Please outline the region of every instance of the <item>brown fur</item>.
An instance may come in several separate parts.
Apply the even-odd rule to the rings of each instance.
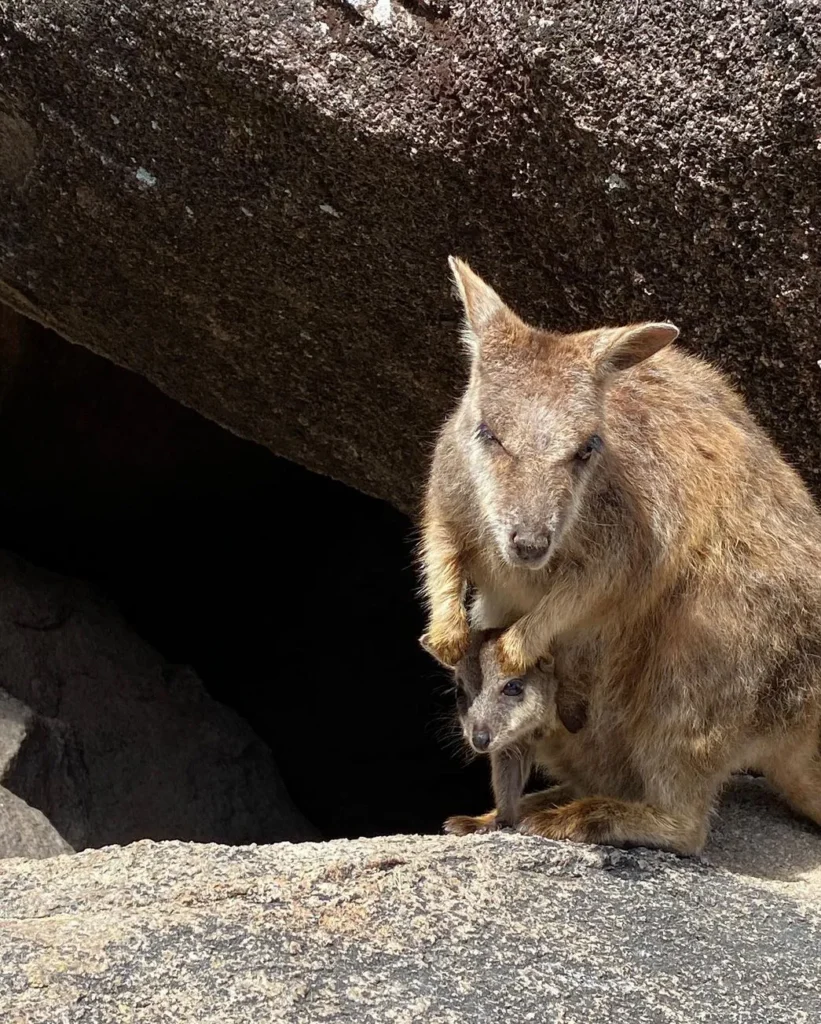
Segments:
[[[821,518],[799,476],[788,466],[723,377],[706,363],[668,345],[677,332],[671,325],[651,324],[559,335],[526,326],[464,263],[452,262],[464,306],[472,373],[463,398],[441,433],[433,460],[423,523],[422,560],[430,614],[426,643],[451,666],[468,648],[468,627],[505,629],[498,644],[499,672],[518,676],[551,652],[560,678],[584,678],[589,709],[585,729],[554,738],[538,757],[577,800],[523,818],[522,828],[547,836],[664,847],[688,853],[702,848],[715,795],[732,770],[758,767],[798,811],[821,824]],[[513,534],[536,552],[551,540],[546,558],[526,564],[519,560]],[[593,434],[604,441],[583,463],[573,454],[589,450]],[[468,614],[463,606],[468,583],[477,593]]]

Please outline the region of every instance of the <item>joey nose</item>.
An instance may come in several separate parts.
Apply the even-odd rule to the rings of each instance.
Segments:
[[[542,533],[532,534],[521,531],[513,531],[510,538],[512,547],[518,559],[524,563],[538,562],[547,555],[550,543],[550,536]]]
[[[477,751],[485,751],[490,744],[491,738],[490,732],[484,729],[473,731],[472,740],[472,744]]]

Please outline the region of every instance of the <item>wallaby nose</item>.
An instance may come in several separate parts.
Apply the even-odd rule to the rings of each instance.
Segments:
[[[514,531],[511,535],[511,544],[518,559],[523,562],[537,562],[544,558],[548,552],[550,543],[550,535],[540,534],[536,535],[526,533],[522,531]]]
[[[479,751],[486,751],[491,741],[491,736],[489,731],[485,729],[481,729],[473,732],[472,739],[472,743],[475,749]]]

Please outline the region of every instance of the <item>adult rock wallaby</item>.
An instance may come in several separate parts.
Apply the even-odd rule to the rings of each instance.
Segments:
[[[552,750],[553,774],[566,785],[564,801],[523,818],[520,828],[552,838],[657,846],[691,854],[703,847],[711,805],[730,772],[745,767],[760,769],[796,809],[821,824],[821,517],[800,478],[786,463],[719,372],[672,346],[679,331],[669,323],[649,323],[560,335],[526,325],[463,261],[450,260],[465,312],[464,340],[471,359],[469,384],[436,445],[424,512],[421,554],[430,621],[422,643],[451,667],[468,649],[470,628],[506,627],[496,646],[502,675],[520,676],[542,656],[553,653],[560,678],[587,674],[588,723]],[[469,585],[476,593],[468,615],[464,598]]]

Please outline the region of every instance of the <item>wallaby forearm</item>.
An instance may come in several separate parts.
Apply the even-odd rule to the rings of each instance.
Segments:
[[[464,556],[456,531],[435,505],[429,505],[425,513],[421,551],[423,583],[429,614],[427,629],[421,643],[442,663],[452,668],[464,654],[467,648],[469,633],[468,619],[464,601],[467,581],[464,566]]]
[[[498,653],[501,670],[506,675],[519,675],[525,672],[541,658],[547,656],[556,637],[563,633],[583,628],[595,618],[597,602],[595,596],[578,585],[559,582],[547,592],[533,609],[510,626],[502,635],[498,643]]]

